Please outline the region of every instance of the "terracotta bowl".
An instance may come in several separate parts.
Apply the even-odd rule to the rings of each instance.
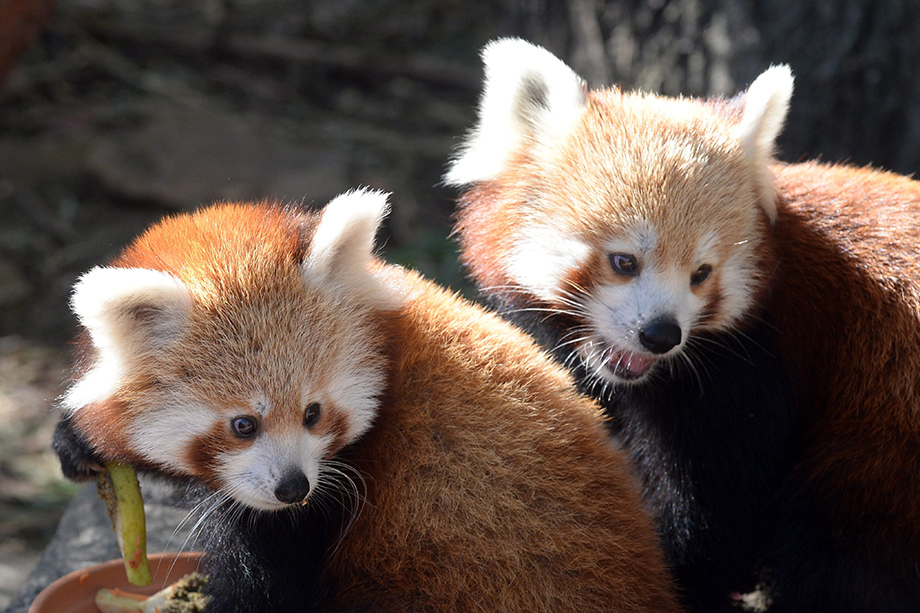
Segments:
[[[151,595],[180,579],[185,575],[197,570],[201,556],[199,552],[153,554],[149,556],[150,567],[153,574],[153,584],[143,587],[131,585],[127,580],[122,559],[111,560],[101,564],[75,571],[58,579],[40,592],[29,608],[29,613],[99,613],[93,601],[97,592],[101,588],[116,588],[135,593]]]

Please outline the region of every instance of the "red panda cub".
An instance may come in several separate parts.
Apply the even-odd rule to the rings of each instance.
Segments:
[[[768,579],[774,611],[920,611],[920,372],[920,272],[916,253],[920,238],[920,188],[916,182],[874,171],[812,164],[781,166],[772,161],[774,142],[782,127],[792,90],[792,74],[787,67],[772,67],[735,100],[691,100],[606,89],[589,91],[575,73],[546,50],[508,38],[488,45],[483,53],[486,75],[478,122],[449,168],[445,182],[462,188],[456,224],[463,262],[492,305],[530,332],[574,372],[581,388],[599,398],[611,418],[611,427],[632,458],[686,604],[696,611],[730,610],[759,577]]]
[[[625,456],[609,441],[599,407],[575,391],[571,378],[522,333],[495,316],[404,269],[384,264],[373,256],[374,236],[387,208],[385,195],[360,190],[337,197],[319,213],[265,204],[223,204],[166,219],[144,233],[109,266],[92,269],[77,282],[71,303],[85,331],[82,366],[63,401],[64,415],[54,441],[67,475],[88,479],[101,460],[119,460],[178,481],[201,485],[217,502],[204,519],[205,567],[213,611],[676,611],[675,598],[651,521],[645,514]]]

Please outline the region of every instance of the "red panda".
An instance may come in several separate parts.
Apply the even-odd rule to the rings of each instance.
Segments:
[[[686,603],[699,612],[733,607],[733,598],[766,572],[775,611],[920,611],[920,382],[920,184],[877,171],[809,163],[782,166],[771,158],[792,95],[792,74],[785,65],[769,69],[735,100],[677,99],[611,89],[588,91],[579,77],[548,51],[510,38],[485,48],[486,77],[478,122],[450,166],[444,181],[461,188],[456,225],[464,265],[493,306],[533,334],[575,373],[581,388],[599,398],[611,418],[612,430],[630,453]]]
[[[273,205],[225,204],[166,219],[143,234],[109,266],[93,269],[78,280],[71,303],[85,331],[83,364],[62,403],[65,412],[55,442],[67,475],[86,479],[101,460],[122,460],[152,473],[207,487],[222,502],[205,519],[205,562],[213,611],[677,611],[676,600],[650,518],[645,513],[625,455],[609,441],[599,406],[575,391],[571,377],[522,333],[495,316],[407,270],[385,264],[373,256],[373,239],[387,208],[385,195],[361,190],[339,196],[318,213]]]

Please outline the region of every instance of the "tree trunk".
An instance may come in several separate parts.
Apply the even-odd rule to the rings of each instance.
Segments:
[[[628,0],[603,3],[597,0],[569,0],[561,6],[551,0],[524,0],[519,7],[521,34],[561,55],[594,86],[608,83],[671,95],[731,95],[743,89],[768,65],[789,63],[797,80],[788,123],[779,143],[781,160],[794,161],[811,158],[867,164],[910,174],[920,169],[920,4],[907,0]]]

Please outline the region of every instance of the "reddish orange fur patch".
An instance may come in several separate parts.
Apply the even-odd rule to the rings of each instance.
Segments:
[[[644,513],[625,458],[611,446],[597,406],[574,392],[571,379],[517,329],[409,273],[392,270],[389,277],[409,292],[408,307],[390,320],[392,377],[373,430],[342,452],[367,479],[367,503],[325,569],[325,579],[341,588],[332,609],[368,608],[457,611],[480,610],[577,611],[677,611],[651,522]]]
[[[782,341],[783,357],[802,386],[805,405],[802,465],[815,496],[828,502],[824,512],[852,550],[879,560],[915,559],[920,543],[920,425],[920,237],[920,183],[896,175],[865,169],[807,163],[774,168],[783,195],[774,237],[780,258],[770,303]],[[866,517],[885,518],[864,523]]]

